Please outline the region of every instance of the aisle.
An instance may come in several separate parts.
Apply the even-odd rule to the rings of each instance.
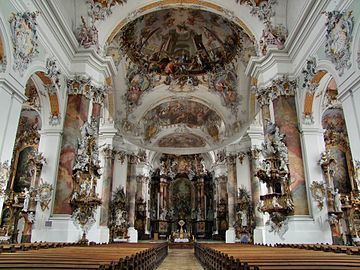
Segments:
[[[192,249],[169,249],[169,251],[168,255],[160,266],[159,266],[158,270],[203,270],[203,269],[200,264],[197,260],[194,255],[194,250]]]

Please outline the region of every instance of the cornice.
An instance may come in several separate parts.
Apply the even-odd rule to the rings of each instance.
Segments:
[[[13,96],[21,103],[25,102],[27,99],[27,97],[18,89],[23,89],[23,86],[11,75],[13,74],[9,74],[5,76],[7,77],[0,77],[0,88],[8,93],[8,94]]]

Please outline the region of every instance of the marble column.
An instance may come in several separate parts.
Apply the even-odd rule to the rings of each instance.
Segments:
[[[136,166],[137,160],[135,155],[128,155],[128,166],[127,173],[128,171],[127,180],[127,184],[126,195],[128,199],[129,205],[129,216],[128,214],[129,222],[129,228],[128,230],[129,242],[138,242],[138,235],[137,231],[134,226],[135,220],[135,216],[136,184]]]
[[[108,225],[109,217],[109,207],[111,199],[112,189],[113,172],[114,160],[115,157],[114,152],[110,146],[107,147],[103,149],[104,161],[102,179],[102,189],[101,194],[102,204],[100,208],[100,226],[106,226]]]
[[[68,92],[67,107],[64,121],[62,145],[60,156],[57,181],[55,195],[55,202],[53,212],[55,214],[66,214],[70,215],[72,213],[72,209],[70,205],[70,196],[72,192],[73,181],[72,176],[72,169],[76,155],[77,144],[80,137],[80,128],[88,119],[90,100],[90,86],[91,88],[90,80],[85,78],[75,77],[75,78],[67,81]]]
[[[235,225],[235,198],[237,190],[236,169],[236,157],[232,156],[228,156],[227,158],[228,176],[227,188],[228,200],[228,224],[229,228],[226,232],[226,243],[234,243],[236,235],[235,234],[234,223]]]

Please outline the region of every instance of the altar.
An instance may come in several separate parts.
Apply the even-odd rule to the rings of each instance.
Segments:
[[[175,243],[189,243],[192,239],[193,237],[191,233],[186,231],[187,230],[183,229],[184,225],[185,225],[185,221],[184,220],[180,220],[178,223],[180,226],[180,230],[178,230],[172,233],[171,238],[172,238],[171,240]]]

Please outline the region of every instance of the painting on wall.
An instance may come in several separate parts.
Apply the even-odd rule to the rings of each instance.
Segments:
[[[70,95],[68,98],[67,110],[64,123],[64,129],[62,147],[59,161],[58,178],[56,188],[54,210],[54,214],[71,214],[72,210],[70,204],[70,197],[73,187],[73,183],[72,174],[78,140],[80,136],[80,128],[87,119],[88,114],[89,100],[85,97],[81,95]]]
[[[336,161],[335,169],[333,174],[333,178],[334,188],[338,188],[341,193],[351,193],[351,179],[350,175],[352,175],[351,159],[351,155],[348,140],[346,125],[345,120],[342,109],[339,107],[333,107],[326,110],[323,114],[322,121],[322,125],[325,130],[324,136],[326,147],[330,152],[331,155]]]
[[[295,215],[306,215],[309,213],[307,201],[307,196],[305,184],[305,180],[303,160],[301,146],[300,136],[299,132],[295,101],[295,97],[288,97],[282,96],[273,101],[274,105],[275,123],[280,127],[280,132],[286,135],[285,139],[285,143],[288,148],[289,167],[291,180],[290,188],[295,207],[294,212]]]
[[[30,188],[32,176],[32,172],[27,161],[31,158],[32,154],[37,149],[33,146],[28,146],[30,147],[26,147],[19,152],[18,157],[16,168],[16,171],[14,180],[14,184],[13,188],[14,192],[21,192],[26,188]]]

